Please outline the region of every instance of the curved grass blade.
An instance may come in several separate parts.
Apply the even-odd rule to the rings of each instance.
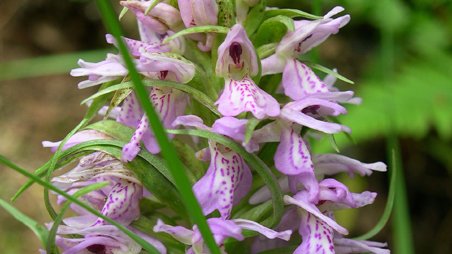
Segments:
[[[12,169],[30,179],[31,179],[40,185],[64,197],[68,200],[78,205],[94,215],[101,218],[107,222],[115,226],[124,233],[150,253],[156,254],[160,253],[153,246],[139,236],[132,232],[124,226],[118,223],[114,220],[104,215],[95,209],[88,205],[82,202],[63,191],[46,181],[41,179],[24,169],[16,165],[1,155],[0,156],[0,163]]]
[[[216,26],[210,25],[208,26],[199,26],[187,28],[176,33],[164,39],[162,43],[165,44],[181,36],[197,33],[219,33],[226,34],[229,32],[229,28],[221,26]]]
[[[120,25],[116,18],[114,10],[109,1],[103,0],[96,0],[97,3],[106,25],[116,39],[118,43],[119,50],[128,69],[135,88],[138,99],[145,113],[148,118],[154,134],[161,149],[162,154],[175,181],[178,189],[193,223],[197,225],[204,240],[208,248],[212,254],[220,254],[220,250],[216,243],[198,202],[193,192],[189,181],[183,169],[183,165],[177,156],[174,148],[170,143],[159,117],[148,98],[147,92],[129,54],[126,46],[123,40]]]
[[[262,178],[272,194],[273,212],[273,217],[270,223],[270,227],[276,225],[280,220],[282,216],[284,211],[284,207],[281,190],[277,182],[275,177],[271,171],[266,164],[255,155],[249,153],[240,145],[226,137],[209,131],[204,130],[182,129],[176,130],[168,130],[168,133],[176,134],[181,135],[189,135],[201,137],[209,139],[219,143],[230,148],[241,155],[247,162],[250,167],[257,171]]]
[[[63,167],[69,163],[70,163],[78,158],[88,154],[90,152],[88,151],[83,151],[85,152],[81,152],[74,154],[74,155],[67,158],[64,158],[60,160],[59,161],[56,167],[56,168],[60,168]],[[30,180],[28,180],[25,184],[20,187],[19,190],[15,193],[11,199],[11,203],[17,200],[27,189],[33,185],[34,181]],[[43,177],[43,175],[48,169],[50,165],[50,161],[47,161],[46,163],[34,171],[33,174],[39,177]]]
[[[143,84],[150,87],[152,86],[157,87],[168,87],[176,89],[191,95],[191,97],[199,102],[205,106],[215,114],[218,116],[221,116],[214,104],[214,102],[205,94],[199,90],[195,88],[188,85],[170,81],[158,80],[142,80]],[[129,88],[133,88],[133,82],[128,81],[130,82],[126,82],[111,86],[101,90],[87,98],[82,101],[81,104],[87,103],[89,101],[99,97],[100,96],[108,94],[120,90]]]
[[[35,221],[7,202],[0,198],[0,206],[6,210],[9,213],[16,219],[22,223],[34,232],[36,236],[40,239],[41,243],[43,246],[46,244],[48,237],[49,232],[48,231],[44,226]],[[1,161],[1,157],[0,155],[0,159]]]
[[[309,63],[305,62],[309,67],[316,69],[327,74],[335,76],[336,78],[341,80],[347,83],[351,84],[355,84],[353,81],[347,78],[332,70],[328,68],[318,64],[313,63]]]
[[[245,136],[244,143],[247,144],[251,139],[254,131],[257,126],[260,122],[259,120],[255,118],[250,118],[252,119],[249,119],[246,125]]]
[[[279,15],[267,19],[260,25],[256,33],[253,35],[252,40],[258,47],[266,44],[275,42],[279,42],[282,37],[289,31],[294,31],[295,27],[292,19],[286,16]]]
[[[56,167],[59,158],[61,153],[62,149],[68,140],[79,130],[91,121],[101,108],[107,101],[106,96],[102,96],[97,98],[93,101],[84,117],[80,123],[72,130],[68,134],[61,142],[51,159],[49,167],[46,173],[46,181],[49,182],[51,177],[52,173]],[[47,188],[44,188],[44,200],[45,206],[48,212],[52,219],[55,219],[57,215],[51,204],[49,197],[49,193]],[[108,83],[101,85],[101,90],[104,86],[108,86]]]
[[[63,205],[58,215],[55,219],[51,228],[49,232],[48,238],[46,246],[47,253],[55,253],[56,246],[55,245],[55,240],[58,227],[62,222],[65,214],[67,210],[72,202],[68,201],[66,201]],[[72,195],[76,199],[93,191],[96,190],[100,189],[107,186],[109,182],[99,182],[82,188],[76,192]]]
[[[400,171],[396,162],[396,152],[397,151],[393,150],[391,156],[391,172],[390,181],[389,192],[386,204],[384,211],[377,224],[370,230],[366,233],[360,236],[353,238],[359,240],[366,240],[371,238],[380,232],[384,227],[387,223],[391,215],[394,204],[394,202],[397,186],[397,177],[398,179],[397,171]]]

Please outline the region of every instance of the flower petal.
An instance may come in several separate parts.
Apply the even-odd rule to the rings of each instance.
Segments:
[[[349,234],[348,233],[347,229],[346,229],[339,225],[339,224],[329,217],[325,215],[314,205],[308,202],[307,201],[308,196],[307,198],[306,192],[302,192],[294,196],[294,198],[291,197],[286,195],[284,196],[284,200],[286,204],[292,204],[297,206],[303,209],[310,214],[314,215],[316,217],[324,222],[339,233],[345,235]]]
[[[71,76],[79,77],[82,76],[88,76],[88,80],[80,82],[78,86],[80,89],[101,84],[110,81],[120,78],[128,74],[128,70],[124,67],[120,58],[118,55],[111,54],[107,54],[107,58],[101,62],[95,63],[86,62],[80,59],[78,62],[80,68],[72,69],[70,73]]]
[[[179,241],[187,245],[191,245],[194,233],[193,231],[185,228],[181,226],[171,226],[164,223],[159,219],[158,218],[157,223],[153,228],[153,232],[163,232],[169,234],[174,238]]]
[[[313,162],[312,164],[310,153],[306,144],[303,140],[299,133],[301,128],[285,127],[281,132],[280,144],[279,144],[274,157],[275,166],[278,170],[284,174],[289,175],[297,175],[303,172],[313,172]]]
[[[229,218],[233,205],[238,202],[241,198],[247,194],[251,186],[251,172],[240,155],[228,148],[213,142],[209,142],[211,158],[210,165],[206,173],[193,187],[195,194],[203,209],[204,214],[209,214],[215,210],[219,210],[221,218],[225,219]]]
[[[326,122],[315,119],[313,116],[319,117],[329,115],[335,116],[346,113],[345,108],[335,103],[315,98],[308,97],[301,100],[293,102],[288,103],[281,111],[281,117],[291,122],[294,122],[307,127],[330,134],[336,133],[342,131],[348,132],[351,130],[347,127],[339,124]]]
[[[382,243],[370,241],[358,240],[342,238],[335,237],[334,241],[336,254],[364,253],[385,254],[390,254],[390,250],[382,248],[387,247],[387,243]]]
[[[345,15],[341,17],[333,19],[330,17],[342,11],[343,7],[335,7],[330,12],[325,15],[323,19],[311,21],[303,20],[299,21],[295,21],[295,31],[291,32],[290,31],[284,36],[276,50],[277,54],[287,57],[295,57],[308,51],[326,40],[329,36],[338,32],[340,28],[346,25],[350,19],[350,15]]]
[[[218,104],[218,110],[225,116],[236,116],[243,112],[251,112],[256,118],[261,119],[265,118],[266,116],[271,117],[277,117],[280,113],[280,107],[277,101],[271,96],[257,86],[252,79],[246,77],[239,81],[231,79],[225,79],[225,88],[222,94],[215,104]]]
[[[282,77],[282,84],[284,88],[284,93],[289,97],[294,100],[301,100],[304,96],[315,93],[321,93],[328,92],[328,88],[325,83],[322,82],[309,67],[299,61],[295,59],[290,59],[287,63],[284,69]]]
[[[336,154],[321,154],[323,155],[318,155],[314,158],[314,162],[316,170],[316,174],[323,175],[332,175],[344,172],[348,173],[350,175],[358,174],[362,176],[366,176],[371,175],[375,171],[384,172],[388,169],[385,164],[381,162],[369,163],[363,163],[359,161],[342,155]]]
[[[301,221],[299,231],[302,238],[302,244],[295,250],[294,254],[312,254],[316,253],[331,254],[335,253],[333,240],[334,234],[333,228],[332,228],[325,222],[313,215],[305,211],[301,211]]]
[[[234,219],[233,221],[239,226],[244,229],[246,229],[254,231],[259,233],[265,236],[270,239],[273,239],[278,238],[287,241],[289,240],[292,233],[292,230],[287,230],[280,232],[275,231],[266,227],[265,227],[258,223],[250,220],[242,219]]]

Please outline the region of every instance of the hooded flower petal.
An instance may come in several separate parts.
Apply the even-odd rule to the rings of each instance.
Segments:
[[[203,209],[204,214],[209,214],[218,208],[222,218],[226,219],[229,218],[233,205],[238,203],[248,192],[251,186],[252,176],[250,170],[242,158],[239,154],[224,146],[213,142],[209,142],[211,158],[210,165],[206,173],[193,187],[195,194]]]
[[[218,76],[239,80],[248,75],[252,77],[258,74],[258,65],[255,50],[244,29],[240,24],[236,24],[231,28],[224,41],[218,48],[218,59],[216,65],[216,72]]]
[[[127,68],[124,67],[120,58],[118,55],[111,54],[107,54],[106,60],[96,63],[86,62],[80,59],[78,62],[80,68],[72,69],[69,75],[77,77],[84,76],[88,76],[88,80],[83,81],[78,84],[78,86],[80,89],[97,85],[111,81],[126,76],[128,72]]]
[[[140,57],[142,52],[154,53],[163,52],[167,52],[171,49],[167,46],[163,45],[159,42],[147,42],[136,40],[131,39],[123,37],[123,39],[127,46],[132,56],[136,57],[136,58]],[[115,38],[110,34],[106,34],[106,41],[111,44],[112,44],[117,47],[117,43]]]
[[[210,25],[217,25],[218,6],[215,0],[178,0],[178,4],[182,19],[186,27]]]
[[[246,77],[243,79],[238,81],[233,79],[225,80],[225,88],[222,94],[215,104],[218,105],[218,111],[225,116],[236,116],[243,112],[251,112],[256,118],[261,119],[265,118],[266,116],[275,117],[280,114],[280,107],[277,101],[271,96],[257,86],[252,79]]]
[[[182,27],[182,23],[181,16],[178,10],[172,6],[166,3],[159,3],[152,8],[150,12],[146,16],[144,13],[149,7],[152,3],[152,1],[144,1],[130,0],[128,1],[121,1],[120,4],[125,7],[126,7],[133,11],[137,17],[137,19],[144,23],[149,25],[155,32],[162,34],[166,33],[168,29],[175,31],[179,31]],[[157,22],[161,24],[154,24]]]
[[[314,158],[316,169],[316,174],[321,175],[332,175],[337,174],[342,172],[346,172],[350,175],[358,174],[362,176],[371,175],[375,171],[384,172],[388,169],[385,164],[381,162],[369,163],[363,163],[359,161],[342,155],[336,154],[321,154],[323,155],[318,155]]]
[[[326,122],[315,119],[317,118],[330,115],[335,116],[346,113],[345,108],[335,103],[315,98],[308,97],[301,100],[293,102],[288,103],[281,111],[281,117],[291,122],[297,123],[304,126],[320,131],[330,134],[336,133],[342,131],[348,132],[350,131],[348,127],[339,124]]]

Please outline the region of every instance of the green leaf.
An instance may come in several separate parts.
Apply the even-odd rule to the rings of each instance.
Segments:
[[[249,153],[240,145],[226,137],[209,131],[203,130],[183,129],[185,130],[168,130],[168,133],[176,134],[181,135],[189,135],[203,137],[221,144],[233,150],[243,157],[250,167],[256,171],[262,178],[264,182],[268,187],[272,195],[273,213],[273,217],[270,223],[269,227],[276,225],[279,221],[283,213],[284,209],[281,190],[274,175],[273,174],[266,164],[255,155]]]
[[[216,0],[218,7],[219,12],[218,13],[218,25],[226,27],[232,27],[235,23],[235,13],[233,1],[229,0]]]
[[[147,9],[145,10],[144,14],[147,15],[156,5],[162,1],[163,0],[152,0],[150,1],[151,3]]]
[[[150,244],[145,240],[114,220],[104,215],[95,209],[88,205],[82,202],[63,191],[46,181],[39,178],[26,170],[19,167],[1,155],[0,156],[0,163],[31,179],[40,185],[52,191],[83,208],[94,215],[101,218],[107,222],[115,226],[124,233],[143,247],[147,251],[151,253],[158,254],[159,252]]]
[[[37,57],[0,63],[0,81],[5,80],[10,80],[43,76],[47,75],[66,74],[72,69],[77,67],[77,62],[79,59],[83,59],[87,61],[99,61],[105,58],[105,56],[109,51],[105,49],[101,49],[102,50],[76,52],[68,54],[54,55]]]
[[[278,45],[278,43],[268,43],[270,44],[265,44],[257,48],[257,53],[260,59],[266,58],[267,57],[275,53],[276,48]]]
[[[266,6],[266,0],[260,0],[259,3],[251,8],[246,19],[244,23],[244,27],[248,35],[252,35],[257,29],[262,22],[264,18],[264,14]]]
[[[193,87],[188,85],[170,81],[158,80],[142,80],[143,84],[150,87],[168,87],[176,89],[186,93],[206,107],[211,111],[218,116],[222,116],[221,115],[216,108],[213,101],[206,95],[204,93]],[[110,86],[104,89],[99,90],[98,92],[83,100],[81,104],[85,103],[96,98],[122,89],[133,88],[133,82],[129,81],[130,82],[124,82],[116,85]]]
[[[269,10],[265,11],[265,19],[280,15],[289,17],[290,18],[301,18],[316,19],[320,19],[324,18],[322,16],[318,16],[296,9],[276,9],[272,10]]]
[[[127,88],[125,89],[117,90],[114,95],[105,114],[104,119],[107,119],[110,114],[111,111],[116,107],[126,98],[133,92],[133,90],[129,88]]]
[[[226,34],[229,32],[229,28],[221,26],[218,26],[210,25],[208,26],[200,26],[190,27],[180,31],[164,39],[162,43],[167,43],[181,36],[198,33],[221,33]]]
[[[118,43],[119,50],[128,69],[135,88],[135,91],[145,113],[148,118],[154,134],[161,149],[161,152],[169,168],[178,188],[191,219],[193,223],[197,225],[203,239],[212,254],[220,254],[221,252],[217,245],[205,218],[201,208],[193,192],[188,178],[185,174],[182,163],[176,155],[176,151],[169,141],[169,140],[158,115],[148,98],[148,94],[139,74],[136,69],[133,61],[123,40],[120,25],[115,17],[114,10],[109,1],[103,0],[97,0],[98,5],[103,17],[104,21],[108,28],[116,39]]]
[[[47,253],[55,253],[55,239],[57,232],[58,227],[62,222],[67,209],[69,209],[72,202],[68,201],[66,201],[63,205],[58,215],[55,219],[49,232],[48,238],[46,246]],[[89,186],[84,187],[75,192],[72,196],[76,199],[91,192],[102,188],[108,186],[109,182],[99,182],[101,183],[96,183]]]
[[[257,47],[270,43],[279,42],[284,35],[289,31],[294,31],[295,27],[294,28],[294,23],[292,19],[285,16],[279,15],[265,20],[259,27],[256,33],[252,36],[252,40]]]
[[[40,239],[41,243],[43,246],[46,244],[48,237],[48,230],[42,225],[35,221],[7,202],[2,199],[0,199],[0,206],[13,216],[16,219],[22,223],[34,232],[36,236]],[[0,161],[3,159],[0,155]]]

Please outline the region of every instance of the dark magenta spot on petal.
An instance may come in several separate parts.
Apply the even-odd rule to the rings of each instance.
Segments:
[[[241,45],[237,42],[232,42],[229,48],[229,54],[230,56],[233,60],[236,65],[240,64],[240,57],[242,53],[242,49]]]
[[[93,245],[92,245],[88,247],[87,246],[87,250],[93,253],[98,254],[106,254],[106,250],[105,245],[95,244]]]

